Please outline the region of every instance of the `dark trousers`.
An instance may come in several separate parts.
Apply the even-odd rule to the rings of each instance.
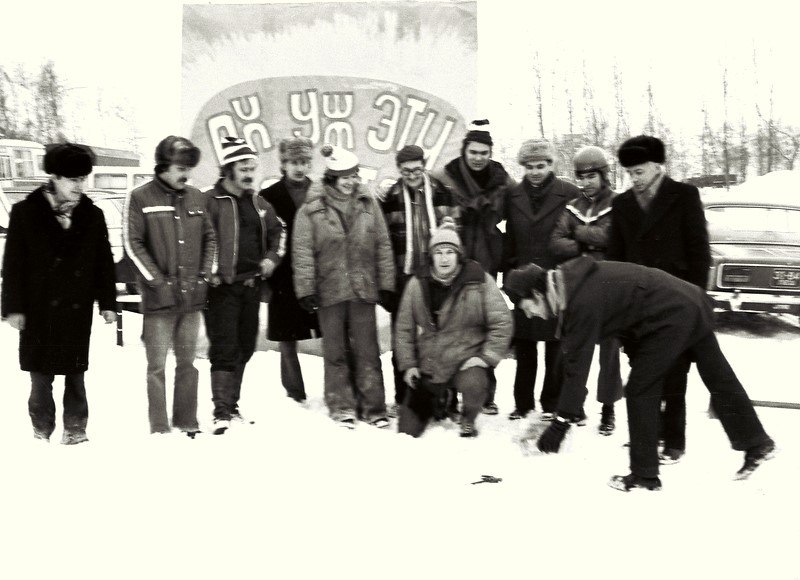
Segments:
[[[538,367],[538,360],[537,341],[514,338],[514,347],[517,366],[514,383],[514,397],[516,409],[521,412],[527,412],[535,410],[534,391]],[[545,361],[544,380],[540,397],[541,408],[543,412],[553,412],[557,410],[561,386],[560,357],[560,344],[556,341],[546,341],[545,346]]]
[[[685,450],[686,444],[685,438],[686,420],[686,404],[685,399],[688,375],[691,363],[687,355],[682,355],[668,372],[664,379],[663,394],[662,398],[663,408],[661,415],[661,437],[664,441],[664,447],[670,449]]]
[[[55,428],[55,404],[52,393],[53,383],[55,376],[50,374],[31,372],[31,392],[28,403],[29,414],[36,435],[43,438],[49,439]],[[65,433],[85,434],[88,417],[88,407],[85,388],[84,373],[65,374],[65,385],[63,397],[63,421]]]
[[[620,362],[620,343],[618,339],[612,337],[601,342],[599,350],[599,370],[597,390],[597,401],[604,404],[613,404],[622,398],[623,394],[623,385],[621,377]]]
[[[462,397],[462,420],[474,422],[485,401],[489,382],[489,369],[478,367],[471,367],[465,370],[457,372],[449,383],[438,385],[428,385],[422,380],[415,389],[407,389],[406,398],[399,411],[398,424],[398,432],[418,437],[422,434],[435,413],[439,399],[445,396],[449,388],[455,389]]]
[[[394,402],[399,405],[403,403],[406,393],[408,387],[403,379],[404,373],[398,370],[397,363],[393,347],[391,361],[392,361],[394,384]],[[398,277],[396,284],[396,293],[399,298],[395,311],[390,313],[392,337],[394,338],[394,330],[400,301],[405,288],[411,276],[403,275]]]
[[[630,465],[632,473],[644,477],[656,477],[659,472],[658,454],[659,418],[665,376],[675,364],[675,356],[663,352],[663,344],[654,341],[638,345],[631,361],[631,371],[626,387],[626,398],[628,414],[630,442]],[[684,353],[694,360],[701,378],[711,395],[712,404],[719,414],[719,419],[733,448],[737,450],[744,450],[765,442],[768,438],[749,398],[721,350],[714,334],[709,333]]]
[[[318,317],[323,337],[322,341],[324,365],[324,397],[331,417],[360,414],[367,421],[385,415],[385,395],[376,325],[375,304],[352,301],[347,301],[318,309]]]
[[[279,343],[280,357],[280,365],[281,381],[287,393],[287,395],[296,401],[304,401],[306,398],[303,376],[297,353],[297,341],[282,341]]]
[[[243,282],[237,282],[232,284],[223,284],[209,289],[207,308],[204,312],[206,328],[209,341],[209,357],[211,364],[211,372],[227,372],[235,374],[230,380],[216,381],[218,393],[212,393],[215,409],[215,416],[224,418],[237,411],[243,373],[245,365],[251,358],[255,350],[259,326],[260,289],[258,284],[251,285]]]

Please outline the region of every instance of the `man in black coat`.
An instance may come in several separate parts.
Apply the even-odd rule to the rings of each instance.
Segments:
[[[586,384],[596,344],[610,337],[619,337],[630,356],[631,370],[626,388],[630,443],[630,475],[614,476],[608,484],[625,492],[635,488],[660,489],[658,446],[658,417],[664,377],[679,357],[687,357],[696,363],[701,378],[708,389],[722,425],[734,449],[746,451],[744,465],[737,473],[737,479],[744,479],[774,452],[774,443],[764,430],[744,389],[721,351],[713,330],[713,310],[703,290],[657,269],[619,262],[595,261],[591,256],[581,256],[566,262],[554,270],[547,271],[533,264],[509,273],[505,283],[506,291],[516,296],[518,306],[531,316],[556,320],[559,328],[564,379],[556,418],[540,436],[537,445],[542,452],[557,452],[576,415],[580,414],[587,394]]]
[[[293,284],[292,248],[291,244],[295,215],[300,206],[304,204],[311,184],[308,174],[311,170],[312,141],[303,137],[293,137],[279,142],[279,155],[282,178],[258,194],[264,198],[273,206],[278,216],[286,225],[286,253],[270,278],[271,294],[268,310],[267,339],[279,342],[281,381],[289,397],[298,402],[306,401],[306,391],[297,352],[297,341],[321,337],[317,312],[309,312],[300,307]]]
[[[664,143],[655,137],[642,135],[624,141],[618,152],[619,161],[630,176],[632,187],[615,198],[612,207],[612,223],[606,258],[610,260],[631,262],[663,270],[704,290],[706,286],[710,262],[710,249],[703,207],[696,187],[673,180],[664,173],[663,165],[666,160]],[[685,452],[685,427],[686,417],[685,396],[690,360],[680,356],[665,377],[664,394],[664,411],[661,417],[664,448],[660,458],[663,464],[676,463]]]
[[[580,195],[580,190],[575,185],[554,176],[555,151],[549,141],[538,139],[524,142],[518,153],[518,161],[525,169],[525,177],[520,184],[510,189],[505,200],[506,230],[504,242],[504,269],[508,270],[532,263],[545,268],[555,267],[562,259],[550,247],[550,239],[568,202]],[[537,343],[543,342],[545,368],[540,400],[544,419],[552,418],[559,395],[560,382],[558,358],[559,347],[555,337],[555,324],[551,321],[527,318],[519,308],[515,308],[513,345],[517,364],[514,385],[515,410],[508,416],[510,420],[521,419],[535,408],[534,389],[538,367]]]
[[[65,375],[63,407],[63,445],[87,442],[86,429],[88,414],[84,377],[87,370],[93,306],[96,300],[106,324],[115,321],[116,298],[114,266],[104,215],[83,192],[87,176],[92,170],[95,154],[87,147],[71,144],[58,144],[47,148],[43,164],[51,179],[12,207],[3,262],[2,317],[20,332],[19,355],[21,370],[30,372],[32,382],[29,409],[35,438],[48,441],[55,428],[55,405],[52,394],[54,375]]]

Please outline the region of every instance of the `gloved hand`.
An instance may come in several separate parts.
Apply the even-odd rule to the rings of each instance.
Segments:
[[[312,294],[298,299],[299,305],[305,310],[310,313],[314,313],[319,307],[319,301],[316,295]]]
[[[421,376],[420,370],[416,367],[413,367],[406,370],[403,377],[404,382],[411,388],[416,388],[418,382]]]
[[[259,270],[262,277],[267,278],[271,276],[276,268],[276,264],[270,258],[266,258],[259,263]]]
[[[379,303],[387,312],[392,313],[396,312],[397,306],[397,302],[396,295],[394,292],[387,290],[379,290]]]
[[[537,442],[537,447],[541,452],[548,453],[557,453],[564,438],[570,427],[569,421],[557,415],[555,418],[540,436]]]

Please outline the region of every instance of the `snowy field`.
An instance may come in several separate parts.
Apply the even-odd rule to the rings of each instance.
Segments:
[[[759,407],[759,415],[779,447],[779,454],[743,483],[731,480],[744,456],[730,449],[719,423],[706,417],[708,397],[695,371],[689,376],[687,454],[681,463],[662,468],[663,492],[618,492],[605,485],[611,474],[627,474],[625,405],[618,405],[618,431],[610,437],[598,436],[599,403],[587,401],[588,426],[573,429],[560,455],[525,455],[514,441],[527,427],[527,421],[510,422],[514,360],[508,359],[498,367],[500,416],[479,418],[480,437],[463,440],[452,422],[435,425],[419,440],[360,424],[355,431],[345,431],[328,420],[322,400],[322,362],[316,355],[301,354],[310,399],[304,408],[287,398],[279,381],[278,353],[261,349],[247,367],[241,409],[256,424],[231,430],[223,436],[149,436],[147,424],[144,351],[138,341],[142,317],[125,313],[125,347],[115,347],[114,328],[96,319],[87,384],[90,408],[89,443],[72,447],[59,445],[61,418],[51,445],[33,441],[27,413],[28,376],[18,370],[15,331],[2,323],[4,416],[0,426],[5,463],[0,524],[0,574],[7,579],[208,579],[414,578],[505,579],[537,577],[611,579],[644,578],[800,578],[799,539],[800,411]],[[757,318],[723,324],[719,340],[753,399],[800,403],[797,359],[800,354],[800,331],[796,319]],[[208,360],[200,359],[200,420],[208,429],[211,413]],[[389,353],[382,356],[388,395],[391,399]],[[500,483],[471,485],[485,474],[503,478]]]

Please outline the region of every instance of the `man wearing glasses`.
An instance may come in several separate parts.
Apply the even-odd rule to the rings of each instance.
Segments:
[[[451,192],[426,172],[424,149],[415,145],[407,145],[397,152],[396,163],[401,176],[387,191],[380,205],[385,217],[395,258],[396,272],[396,296],[399,300],[408,281],[415,275],[428,268],[429,264],[428,250],[431,232],[436,230],[446,215],[459,225],[459,208]],[[395,381],[395,404],[389,408],[389,414],[395,414],[404,397],[407,388],[403,378],[403,373],[398,371],[394,354],[392,358]],[[383,304],[391,314],[392,326],[394,330],[396,315],[396,304]]]

